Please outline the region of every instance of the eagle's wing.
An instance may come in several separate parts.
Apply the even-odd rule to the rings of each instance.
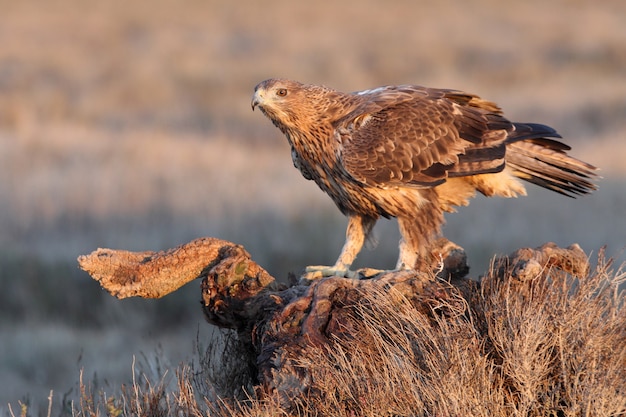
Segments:
[[[342,144],[341,160],[346,171],[357,180],[370,185],[384,187],[403,185],[424,186],[433,186],[443,182],[449,176],[461,176],[501,171],[504,165],[505,142],[510,131],[514,129],[513,124],[503,117],[497,106],[476,96],[453,90],[431,89],[413,86],[401,86],[384,88],[356,94],[362,102],[335,124],[336,132]]]

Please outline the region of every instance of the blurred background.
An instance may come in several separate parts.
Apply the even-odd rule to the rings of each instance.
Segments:
[[[80,368],[103,389],[130,381],[133,355],[150,357],[157,349],[172,366],[193,356],[196,334],[202,341],[211,333],[200,312],[198,281],[161,300],[115,300],[77,267],[76,257],[101,247],[135,250],[161,250],[207,235],[242,243],[255,259],[280,279],[308,264],[333,264],[343,243],[346,221],[322,192],[293,168],[285,138],[261,113],[249,110],[253,86],[269,77],[283,77],[330,86],[346,92],[390,84],[410,83],[465,90],[499,103],[511,120],[545,123],[556,128],[573,148],[572,154],[601,167],[602,180],[595,194],[575,200],[529,186],[529,197],[516,200],[478,198],[449,218],[444,234],[468,250],[473,277],[479,277],[494,255],[551,241],[564,245],[577,242],[594,258],[601,246],[608,245],[607,254],[620,257],[626,241],[626,4],[623,0],[587,1],[568,0],[511,2],[492,0],[470,1],[260,1],[174,0],[84,2],[67,0],[19,1],[0,0],[0,335],[0,413],[19,400],[44,405],[51,388],[57,401],[74,396]],[[378,225],[379,248],[361,253],[359,265],[388,268],[396,264],[398,234],[393,220]]]

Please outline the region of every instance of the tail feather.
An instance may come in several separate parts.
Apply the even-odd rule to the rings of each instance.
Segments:
[[[527,124],[515,123],[515,129],[507,141],[506,165],[511,168],[515,176],[545,188],[570,197],[587,194],[597,189],[593,181],[600,177],[596,174],[597,168],[592,165],[570,156],[565,152],[571,148],[559,141],[547,138],[560,138],[557,132],[547,126],[536,124]]]
[[[545,138],[562,138],[556,131],[556,130],[546,125],[534,123],[513,123],[514,130],[510,132],[507,138],[508,143],[531,139],[544,139],[548,141],[557,143],[560,145],[564,146],[568,149],[567,145],[557,141],[552,141]]]

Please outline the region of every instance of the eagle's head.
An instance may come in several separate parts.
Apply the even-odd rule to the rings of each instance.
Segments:
[[[296,109],[300,106],[302,102],[306,102],[306,98],[302,97],[304,85],[299,82],[281,79],[268,79],[258,84],[255,88],[251,103],[253,111],[257,107],[271,120],[279,127],[283,127],[293,128],[296,121]]]
[[[268,79],[258,84],[255,88],[251,104],[253,110],[257,107],[278,127],[284,132],[288,130],[300,130],[307,126],[316,124],[328,115],[329,94],[336,93],[335,91],[327,88],[284,79]]]

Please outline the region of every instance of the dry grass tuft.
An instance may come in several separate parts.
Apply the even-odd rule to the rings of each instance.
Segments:
[[[610,263],[600,259],[600,265],[593,274],[579,280],[566,274],[553,271],[543,279],[521,283],[513,281],[502,283],[488,278],[484,283],[482,296],[477,306],[476,316],[485,325],[487,349],[500,368],[515,411],[520,415],[549,415],[558,413],[563,416],[578,415],[619,415],[626,411],[626,319],[624,312],[624,297],[618,291],[619,285],[625,281],[625,273],[619,272],[611,281]]]
[[[232,333],[220,333],[222,342],[214,342],[205,350],[199,347],[200,358],[198,367],[184,365],[177,370],[175,387],[170,387],[164,376],[154,385],[144,376],[133,380],[133,387],[123,387],[118,397],[96,396],[81,382],[81,400],[72,415],[126,415],[149,416],[180,415],[203,416],[210,415],[267,416],[271,415],[380,416],[615,416],[626,414],[626,321],[624,292],[618,289],[626,280],[626,272],[611,270],[611,262],[600,255],[597,268],[585,276],[577,277],[554,270],[542,271],[534,279],[521,281],[512,277],[504,281],[491,274],[483,279],[482,284],[461,294],[468,301],[464,308],[457,303],[442,306],[428,315],[419,312],[409,300],[382,292],[365,294],[352,309],[353,324],[347,326],[343,337],[322,348],[308,348],[294,365],[305,368],[311,373],[307,395],[291,398],[289,407],[281,397],[256,399],[252,393],[253,373],[249,363],[250,354]]]
[[[430,319],[420,313],[406,300],[398,305],[383,294],[365,294],[362,303],[354,309],[358,325],[353,332],[353,341],[336,341],[330,349],[312,351],[300,360],[300,365],[313,371],[312,395],[307,405],[321,415],[388,415],[557,416],[618,416],[626,412],[626,325],[623,294],[617,290],[626,277],[622,272],[614,275],[609,269],[610,262],[601,261],[597,269],[586,277],[578,278],[553,270],[529,282],[499,281],[492,275],[485,278],[480,291],[476,292],[464,314]]]

